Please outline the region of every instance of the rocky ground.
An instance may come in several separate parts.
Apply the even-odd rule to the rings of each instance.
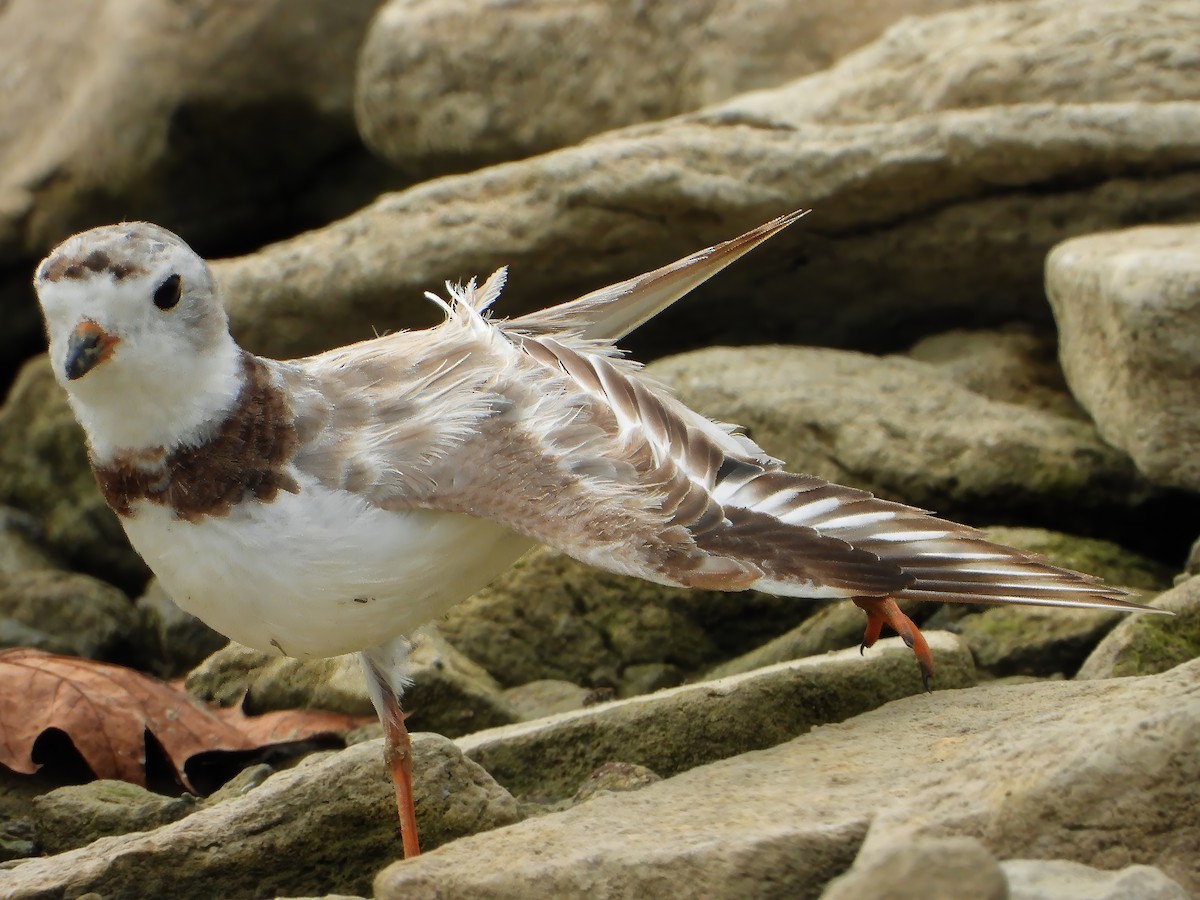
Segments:
[[[859,655],[863,615],[854,605],[676,590],[598,572],[542,549],[417,636],[411,707],[423,857],[403,862],[376,724],[344,734],[345,749],[258,755],[206,797],[87,778],[77,771],[0,772],[0,897],[466,897],[1182,898],[1200,895],[1200,565],[1189,553],[1200,519],[1200,392],[1200,12],[1193,0],[887,0],[850,15],[845,3],[731,0],[661,4],[507,4],[484,0],[244,4],[139,0],[135,16],[104,0],[13,0],[0,4],[0,49],[9,85],[0,103],[0,642],[128,665],[184,684],[194,696],[254,713],[306,707],[370,716],[371,705],[352,659],[302,663],[232,646],[173,605],[129,547],[90,479],[80,433],[49,371],[28,279],[38,257],[69,232],[125,217],[159,220],[214,257],[238,338],[256,353],[299,354],[436,319],[424,289],[510,263],[502,313],[519,313],[648,269],[800,206],[814,213],[627,341],[655,377],[711,417],[738,423],[791,466],[988,528],[993,537],[1129,588],[1174,617],[1024,609],[913,608],[938,661],[933,694],[925,694],[910,653],[894,637]]]

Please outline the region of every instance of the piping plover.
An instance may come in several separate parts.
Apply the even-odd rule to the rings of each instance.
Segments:
[[[1144,609],[1092,577],[1049,566],[1027,553],[988,542],[976,531],[859,490],[788,472],[744,434],[699,415],[641,376],[638,365],[617,355],[612,343],[802,215],[795,212],[680,261],[553,308],[504,321],[488,313],[504,286],[505,270],[431,298],[446,313],[442,324],[427,330],[391,334],[300,360],[278,361],[254,356],[234,343],[210,267],[177,236],[151,223],[128,223],[97,228],[68,238],[39,265],[34,281],[46,321],[53,369],[85,431],[97,482],[134,545],[178,604],[241,644],[302,658],[358,652],[386,734],[386,755],[395,783],[405,855],[418,853],[407,733],[400,707],[408,633],[484,586],[539,541],[592,565],[666,584],[733,591],[751,588],[801,598],[851,598],[867,612],[866,647],[887,623],[913,648],[926,679],[933,668],[928,646],[896,599]]]

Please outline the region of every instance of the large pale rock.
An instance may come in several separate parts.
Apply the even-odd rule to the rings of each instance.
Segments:
[[[1200,102],[1064,104],[1033,103],[914,116],[896,123],[763,127],[750,123],[678,120],[611,133],[583,145],[465,175],[437,179],[382,198],[337,223],[218,265],[237,333],[254,351],[302,352],[372,336],[373,330],[433,323],[439,314],[422,293],[438,283],[512,264],[509,290],[496,307],[501,315],[516,314],[648,270],[802,205],[818,211],[645,328],[631,347],[669,350],[721,341],[827,342],[859,347],[900,347],[929,332],[1019,318],[1048,325],[1042,278],[1044,255],[1066,237],[1129,222],[1178,220],[1200,206]]]
[[[205,808],[177,822],[148,831],[100,839],[83,848],[26,862],[0,876],[7,900],[21,900],[95,892],[108,896],[195,898],[321,894],[334,890],[368,894],[373,874],[400,853],[394,797],[379,741],[370,741],[339,752],[311,757],[295,768],[274,775],[257,788]],[[481,769],[463,757],[450,741],[435,735],[415,734],[414,743],[414,787],[418,824],[425,850],[462,836],[517,821],[516,802]]]
[[[1103,442],[1091,424],[1078,418],[990,399],[946,377],[939,366],[900,357],[879,357],[830,349],[770,347],[712,348],[657,361],[648,373],[674,388],[682,401],[721,421],[740,423],[769,452],[787,461],[789,467],[953,517],[1018,517],[1063,528],[1094,528],[1097,509],[1138,506],[1152,491],[1125,456]],[[1111,523],[1115,529],[1129,524],[1121,519]]]
[[[277,227],[289,219],[290,195],[357,144],[351,110],[355,60],[366,27],[380,0],[316,0],[295,16],[285,1],[223,7],[195,0],[15,0],[0,7],[0,57],[6,61],[7,83],[0,105],[0,262],[34,258],[74,230],[129,218],[149,218],[210,246],[236,246],[239,234]]]
[[[773,90],[745,95],[695,115],[782,125],[814,122],[841,124],[892,121],[933,111],[1043,102],[1074,103],[1124,101],[1160,102],[1200,96],[1200,77],[1191,36],[1200,24],[1200,14],[1189,0],[1105,0],[1100,4],[1067,0],[1033,0],[1029,2],[983,5],[899,22],[877,40],[827,70]]]
[[[48,547],[73,567],[101,576],[135,594],[148,578],[148,569],[127,542],[118,520],[102,499],[87,461],[84,436],[67,404],[64,393],[55,381],[45,355],[26,363],[0,411],[0,503],[10,504],[33,515]]]
[[[1200,890],[1200,823],[1194,813],[1200,806],[1200,700],[1196,692],[1200,662],[1158,676],[1102,682],[1046,683],[988,687],[908,698],[843,723],[818,729],[778,747],[708,765],[631,793],[603,796],[573,809],[458,842],[433,854],[389,867],[375,882],[379,900],[464,897],[533,898],[572,895],[730,898],[752,896],[817,897],[829,878],[844,871],[857,851],[861,868],[902,846],[924,838],[975,837],[997,858],[1057,857],[1111,870],[1137,862],[1156,866],[1190,892]]]
[[[770,87],[821,69],[872,38],[901,16],[930,14],[969,5],[970,0],[877,0],[848,17],[838,0],[811,0],[800,6],[786,0],[676,0],[670,3],[606,3],[584,0],[515,6],[499,0],[454,0],[436,3],[390,0],[373,19],[359,63],[356,111],[361,133],[372,148],[411,175],[423,177],[521,157],[575,143],[601,131],[688,111],[748,90]]]
[[[1076,676],[1079,680],[1153,674],[1165,671],[1200,656],[1200,578],[1193,577],[1154,599],[1149,605],[1175,613],[1171,617],[1156,615],[1135,615],[1124,620],[1104,638],[1086,659]]]
[[[1073,393],[1093,416],[1104,439],[1128,452],[1145,476],[1160,484],[1200,490],[1200,463],[1194,451],[1200,439],[1200,416],[1195,403],[1197,384],[1195,360],[1200,352],[1200,225],[1170,227],[1148,227],[1078,238],[1055,248],[1046,261],[1046,286],[1059,330],[1062,363]]]
[[[190,795],[171,797],[159,795],[139,786],[122,781],[98,780],[84,784],[63,786],[33,800],[38,845],[44,854],[51,855],[86,845],[101,837],[151,829],[182,818],[195,808],[196,798]]]
[[[966,837],[930,838],[905,843],[877,856],[862,866],[856,865],[832,883],[821,895],[821,900],[959,900],[966,897],[975,900],[1010,900],[1007,881],[998,861],[977,839]]]
[[[896,698],[924,690],[911,651],[898,639],[887,639],[864,656],[856,649],[822,657],[793,661],[720,680],[708,681],[470,735],[459,740],[459,746],[517,797],[552,801],[570,797],[589,774],[607,762],[638,763],[665,777],[731,755],[777,744],[820,724],[842,720]],[[974,684],[974,669],[968,650],[955,636],[942,632],[928,635],[937,670],[934,687],[949,689]]]
[[[1000,864],[1010,889],[1009,900],[1188,900],[1189,894],[1181,885],[1154,867],[1143,865],[1130,865],[1116,871],[1106,871],[1066,860],[1010,859]]]

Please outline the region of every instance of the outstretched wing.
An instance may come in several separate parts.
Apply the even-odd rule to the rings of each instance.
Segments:
[[[439,509],[488,519],[594,565],[664,583],[732,590],[753,587],[781,594],[820,598],[884,595],[974,603],[1021,603],[1142,609],[1096,579],[1046,564],[1030,554],[988,542],[976,531],[851,488],[788,472],[747,437],[699,415],[644,378],[635,364],[618,358],[609,341],[587,337],[631,327],[670,301],[680,285],[692,286],[794,219],[787,217],[743,237],[619,286],[547,312],[497,324],[483,315],[504,282],[500,272],[481,287],[452,288],[446,323],[430,331],[390,336],[302,361],[286,374],[297,404],[310,403],[310,415],[324,424],[302,441],[296,464],[329,483],[352,488],[379,507]],[[346,409],[357,424],[332,420]]]

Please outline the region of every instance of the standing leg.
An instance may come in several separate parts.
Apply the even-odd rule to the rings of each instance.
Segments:
[[[412,858],[420,854],[412,785],[412,754],[411,743],[400,705],[400,691],[397,685],[404,682],[399,674],[408,649],[408,640],[400,639],[403,643],[398,642],[358,654],[366,677],[368,689],[384,729],[385,747],[384,757],[392,778],[399,817],[404,858]]]

